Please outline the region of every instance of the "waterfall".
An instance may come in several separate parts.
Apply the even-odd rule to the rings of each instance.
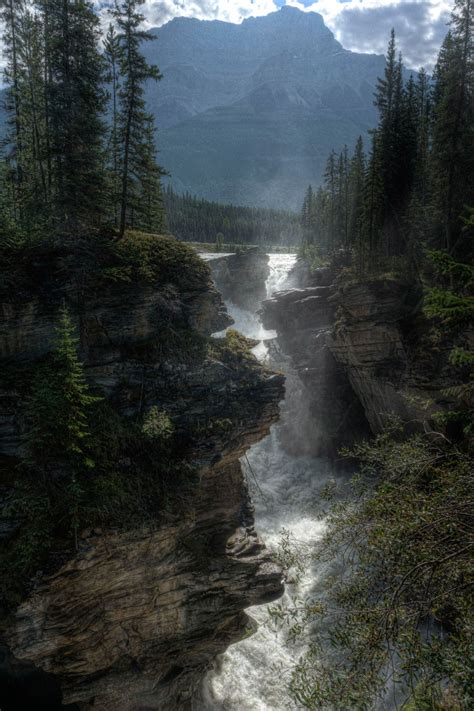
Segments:
[[[256,529],[270,548],[277,548],[282,529],[289,530],[301,546],[310,549],[321,536],[326,526],[316,510],[322,488],[337,477],[329,461],[305,456],[296,457],[285,452],[280,441],[280,433],[286,419],[301,416],[295,410],[298,399],[293,397],[290,404],[282,403],[282,422],[273,427],[269,436],[251,448],[242,466],[252,475],[248,477],[255,509]],[[221,656],[215,669],[209,673],[204,683],[203,698],[195,707],[197,711],[280,711],[300,708],[290,699],[287,688],[291,671],[306,647],[308,640],[303,636],[297,643],[290,641],[285,631],[275,631],[271,625],[267,605],[250,608],[247,612],[259,624],[255,635],[233,645]],[[267,282],[267,296],[285,287],[288,273],[295,261],[295,255],[273,254],[270,258],[270,275]],[[236,322],[235,326],[246,335],[262,340],[273,337],[275,333],[264,330],[256,315],[228,304],[228,309]],[[316,594],[324,572],[320,567],[311,565],[298,582],[287,586],[285,597],[308,593]],[[258,357],[265,357],[266,349],[262,342],[255,350]],[[287,389],[293,387],[291,377],[287,383]],[[254,475],[258,485],[253,483]]]

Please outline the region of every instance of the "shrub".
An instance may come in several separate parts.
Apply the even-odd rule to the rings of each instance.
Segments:
[[[353,481],[347,499],[333,500],[329,513],[327,531],[316,553],[317,559],[328,566],[336,566],[337,574],[328,576],[325,596],[307,601],[290,619],[300,629],[307,629],[317,622],[310,649],[292,675],[291,690],[294,698],[307,709],[372,709],[383,699],[387,683],[394,684],[415,709],[469,709],[474,703],[474,604],[471,594],[474,572],[474,468],[471,456],[441,438],[429,438],[419,435],[400,442],[397,433],[387,433],[377,438],[373,444],[362,444],[353,452],[361,461],[360,473]],[[449,697],[454,705],[442,706]],[[421,698],[427,699],[428,706],[422,706]]]

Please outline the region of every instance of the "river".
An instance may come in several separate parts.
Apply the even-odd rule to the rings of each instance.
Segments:
[[[283,530],[289,531],[302,551],[311,549],[321,536],[326,525],[316,512],[321,488],[336,476],[331,463],[324,459],[305,456],[294,456],[286,452],[281,443],[280,435],[286,419],[300,417],[297,397],[291,397],[291,388],[298,387],[295,377],[287,379],[287,395],[281,409],[281,422],[273,427],[269,436],[251,448],[243,465],[247,472],[255,509],[256,529],[270,548],[277,548]],[[291,671],[306,647],[308,641],[304,636],[295,643],[291,641],[285,631],[273,629],[267,605],[248,608],[247,613],[259,624],[255,635],[233,645],[223,654],[205,680],[202,701],[196,711],[280,711],[300,708],[288,695],[288,684]],[[254,351],[260,359],[268,356],[263,340],[276,335],[264,329],[256,315],[228,303],[228,310],[235,320],[235,327],[246,335],[262,341]],[[289,286],[288,274],[295,261],[295,255],[271,254],[270,259],[270,275],[267,282],[267,296],[278,290]],[[316,592],[324,571],[319,566],[309,565],[298,582],[287,586],[283,603],[292,597]]]

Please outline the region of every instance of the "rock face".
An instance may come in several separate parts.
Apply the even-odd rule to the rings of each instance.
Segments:
[[[329,300],[330,290],[328,286],[317,286],[277,293],[263,304],[262,319],[264,327],[277,330],[279,344],[283,352],[290,357],[292,366],[304,387],[300,395],[300,409],[303,415],[296,425],[297,431],[303,428],[303,432],[291,432],[286,440],[299,450],[317,455],[333,456],[343,444],[351,444],[366,433],[366,422],[360,403],[351,386],[346,373],[336,360],[328,345],[328,338],[334,322],[334,309]]]
[[[102,288],[82,294],[75,279],[63,283],[42,283],[42,290],[27,289],[20,298],[0,304],[0,353],[4,365],[10,362],[33,363],[51,348],[59,304],[66,299],[81,336],[81,352],[88,378],[120,414],[131,418],[155,405],[167,411],[181,440],[186,443],[185,461],[197,470],[197,481],[182,513],[173,513],[159,523],[131,529],[83,530],[77,548],[53,573],[38,574],[28,596],[3,625],[2,641],[13,679],[21,670],[22,679],[43,672],[62,690],[63,703],[102,710],[190,709],[191,699],[212,659],[244,634],[249,624],[243,608],[274,599],[282,593],[281,575],[253,528],[253,512],[239,460],[248,447],[266,435],[278,417],[278,403],[283,398],[284,379],[253,360],[215,346],[196,357],[182,359],[182,347],[169,349],[167,324],[171,323],[174,331],[189,331],[197,341],[226,326],[230,320],[206,270],[184,287],[171,279]],[[0,383],[0,454],[22,458],[21,436],[24,425],[14,384]],[[0,675],[8,677],[8,669],[0,663]],[[127,464],[133,477],[133,462]]]
[[[269,559],[253,528],[253,517],[239,463],[204,471],[196,500],[195,517],[175,522],[156,531],[143,529],[125,533],[86,534],[81,542],[79,552],[53,576],[41,582],[27,601],[21,605],[7,634],[8,645],[15,657],[53,675],[61,681],[64,703],[76,703],[81,708],[133,710],[189,708],[193,694],[211,660],[243,635],[249,623],[242,609],[278,597],[282,590],[280,571]]]
[[[313,452],[330,454],[370,433],[379,434],[396,418],[404,422],[408,430],[429,427],[434,412],[448,409],[452,404],[445,391],[456,381],[447,358],[453,343],[439,341],[430,349],[429,325],[421,312],[422,294],[420,286],[406,283],[402,280],[384,278],[362,282],[334,280],[334,272],[321,270],[310,276],[303,266],[298,266],[303,283],[322,284],[279,293],[264,303],[263,320],[266,327],[277,329],[280,348],[288,355],[304,387],[302,398],[307,403],[309,418],[304,436],[313,443]],[[466,334],[465,348],[472,347],[472,334]]]
[[[175,189],[220,202],[300,209],[302,195],[310,182],[318,183],[324,172],[324,160],[334,145],[350,144],[378,121],[372,100],[377,77],[383,75],[384,61],[382,56],[358,54],[344,49],[325,25],[321,15],[286,6],[265,16],[247,18],[238,24],[179,17],[152,31],[158,41],[146,43],[147,60],[159,65],[164,77],[158,90],[151,82],[147,90],[147,102],[159,125],[162,162],[170,172]]]
[[[266,297],[266,290],[265,285],[270,272],[269,265],[269,256],[258,247],[254,247],[234,254],[214,258],[209,262],[215,284],[225,299],[231,301],[238,306],[251,311],[255,311]]]
[[[420,285],[408,284],[401,280],[387,278],[359,283],[341,284],[334,292],[331,302],[337,313],[336,323],[328,338],[328,346],[337,361],[348,375],[350,382],[362,405],[373,432],[380,433],[394,416],[406,423],[409,429],[429,428],[432,415],[437,411],[449,409],[453,403],[444,391],[455,383],[456,375],[449,364],[448,356],[453,344],[443,338],[430,346],[429,324],[421,313],[422,293]]]

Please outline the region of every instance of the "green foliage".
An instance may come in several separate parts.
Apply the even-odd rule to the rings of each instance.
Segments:
[[[323,253],[340,249],[349,250],[356,259],[358,276],[379,271],[383,261],[406,257],[406,272],[415,280],[419,275],[424,244],[446,249],[446,256],[437,264],[454,278],[460,271],[448,260],[473,250],[466,242],[465,233],[471,223],[461,218],[466,205],[472,205],[474,200],[474,136],[472,129],[474,118],[474,8],[471,0],[458,0],[453,9],[451,27],[440,51],[433,84],[422,68],[416,81],[411,75],[405,82],[401,56],[397,56],[395,35],[392,30],[387,52],[384,74],[378,81],[374,103],[379,113],[379,122],[372,134],[371,150],[366,159],[361,139],[357,142],[352,159],[348,159],[346,146],[338,155],[334,150],[328,156],[323,185],[315,192],[310,186],[304,197],[301,219],[304,244],[316,244]],[[433,308],[441,307],[440,295],[432,293]]]
[[[114,282],[133,282],[158,284],[175,283],[180,290],[196,288],[205,284],[209,278],[210,273],[208,265],[201,260],[193,249],[171,237],[147,234],[129,230],[121,241],[115,242],[108,240],[103,241],[103,251],[93,255],[99,260],[96,274],[101,279]]]
[[[425,293],[424,306],[425,313],[429,317],[438,317],[445,323],[450,324],[470,321],[474,315],[474,296],[464,296],[457,294],[450,290],[437,287],[427,288]]]
[[[297,666],[292,676],[291,691],[295,699],[307,709],[370,709],[384,696],[387,679],[411,700],[412,708],[469,709],[474,702],[473,656],[474,610],[470,592],[474,575],[473,462],[471,456],[439,437],[414,436],[403,441],[395,432],[382,435],[372,444],[361,444],[353,453],[361,462],[360,473],[354,480],[349,496],[332,503],[327,522],[327,531],[316,553],[318,560],[334,567],[326,581],[325,606],[311,600],[300,606],[298,622],[303,630],[317,621],[310,650]],[[452,706],[442,706],[449,697],[453,700]]]
[[[145,82],[152,80],[157,81],[162,78],[157,67],[148,63],[140,50],[143,43],[155,39],[142,28],[145,17],[139,11],[145,0],[121,0],[116,2],[112,14],[117,26],[117,34],[115,43],[116,61],[120,78],[116,94],[118,101],[115,124],[115,137],[118,144],[118,159],[116,167],[119,177],[113,181],[120,186],[119,194],[114,195],[114,201],[119,203],[118,224],[120,237],[124,235],[126,228],[163,231],[164,217],[161,199],[160,177],[165,172],[156,164],[155,129],[153,116],[146,111],[145,92]]]
[[[257,360],[251,349],[258,345],[258,341],[247,337],[236,330],[229,328],[223,338],[215,338],[210,341],[209,348],[209,354],[213,357],[231,362],[240,362],[244,361],[256,364]]]
[[[57,237],[82,236],[106,223],[119,229],[122,236],[126,227],[162,232],[165,226],[160,180],[163,171],[156,163],[155,130],[152,116],[146,111],[144,84],[148,79],[160,79],[159,70],[147,64],[140,52],[140,45],[153,37],[141,29],[143,18],[138,9],[144,0],[124,0],[116,3],[112,12],[116,25],[107,35],[103,52],[99,17],[91,0],[4,0],[0,7],[6,63],[6,89],[7,134],[0,169],[0,183],[8,200],[0,199],[0,231],[17,229]],[[106,123],[108,97],[105,81],[111,82],[110,106],[111,124],[108,131]]]
[[[474,269],[471,264],[459,261],[446,252],[438,250],[428,251],[428,257],[435,270],[434,278],[441,282],[441,286],[425,286],[424,311],[428,318],[441,325],[446,333],[450,334],[451,338],[462,342],[452,348],[449,357],[449,361],[459,382],[455,383],[444,391],[445,396],[455,401],[457,408],[437,416],[442,425],[452,422],[460,422],[466,435],[472,432],[474,425],[474,355],[466,349],[462,339],[463,333],[469,327],[474,317]]]
[[[0,543],[0,564],[4,573],[0,584],[1,606],[7,609],[16,606],[25,594],[25,587],[38,570],[48,570],[69,557],[73,548],[79,546],[78,535],[82,529],[99,526],[121,528],[160,524],[162,515],[187,515],[195,474],[186,461],[186,444],[178,438],[170,415],[156,406],[150,408],[143,417],[122,418],[107,401],[90,393],[78,355],[78,343],[69,313],[64,308],[60,315],[56,341],[50,355],[28,372],[12,373],[16,388],[21,392],[28,427],[25,439],[26,458],[12,474],[8,497],[2,516],[17,526],[12,537]]]
[[[169,231],[182,241],[212,244],[211,252],[215,247],[219,233],[223,236],[223,240],[228,246],[227,251],[236,251],[230,245],[254,244],[282,246],[299,244],[301,237],[301,230],[297,214],[287,211],[215,203],[186,194],[178,194],[168,185],[163,195]]]
[[[169,440],[173,434],[174,429],[171,421],[166,412],[160,410],[154,405],[145,416],[142,428],[143,435],[147,439],[163,443]]]
[[[220,232],[216,235],[216,239],[215,252],[219,252],[223,251],[224,239],[224,235]]]
[[[319,269],[328,265],[329,261],[327,257],[322,255],[319,246],[312,244],[303,244],[298,251],[298,256],[308,264],[311,273],[315,273]]]
[[[77,353],[78,342],[68,310],[64,307],[60,315],[56,341],[51,355],[36,373],[27,407],[28,432],[26,442],[29,463],[43,471],[50,471],[61,464],[68,467],[71,472],[77,473],[84,468],[91,469],[95,466],[87,452],[87,441],[90,437],[89,412],[92,406],[99,398],[91,395]]]

